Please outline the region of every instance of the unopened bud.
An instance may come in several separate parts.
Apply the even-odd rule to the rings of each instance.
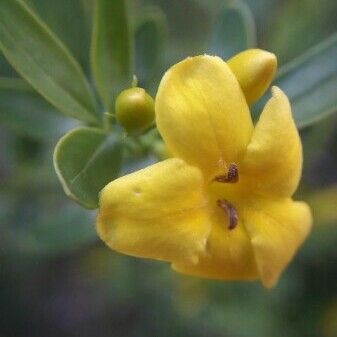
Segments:
[[[276,72],[277,66],[277,60],[275,55],[266,51],[258,49],[249,49],[234,56],[230,59],[227,62],[237,79],[249,104],[253,103],[259,99],[263,95],[270,85],[273,78]]]
[[[128,134],[135,135],[140,134],[148,128],[153,124],[155,112],[154,109],[154,102],[152,97],[142,88],[134,87],[123,91],[117,96],[115,107],[116,117],[119,123],[121,124]]]

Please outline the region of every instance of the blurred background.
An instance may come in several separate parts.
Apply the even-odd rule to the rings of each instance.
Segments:
[[[0,184],[0,337],[66,336],[161,337],[271,337],[285,336],[292,337],[337,337],[337,114],[331,114],[317,123],[301,128],[304,150],[304,175],[296,197],[305,200],[312,206],[315,219],[313,232],[283,275],[278,285],[268,292],[258,283],[208,281],[176,274],[165,264],[123,256],[109,250],[97,238],[94,227],[95,212],[84,210],[66,197],[54,171],[52,161],[53,149],[59,137],[77,123],[61,116],[45,101],[26,86],[0,53]],[[211,52],[227,58],[239,51],[243,45],[254,46],[272,51],[278,56],[280,68],[337,31],[337,2],[333,0],[252,0],[243,1],[161,0],[134,0],[129,3],[130,19],[136,34],[136,72],[141,84],[154,94],[161,75],[168,67],[186,56]],[[29,4],[67,46],[80,63],[90,79],[89,55],[92,15],[91,0],[26,0]],[[323,66],[328,74],[336,71],[337,55],[336,47],[327,60],[323,58],[307,74],[309,80],[320,77]],[[243,17],[248,34],[242,42],[241,27],[234,19],[238,12]],[[149,12],[158,29],[154,35],[150,25],[142,24]],[[149,62],[156,65],[156,71],[151,76],[143,74]],[[301,87],[306,83],[293,82],[286,85]],[[337,98],[337,85],[329,93]],[[141,165],[146,165],[147,158],[142,158]],[[16,121],[11,120],[12,114],[17,114]],[[319,102],[319,96],[310,106]],[[252,110],[259,111],[259,104]]]

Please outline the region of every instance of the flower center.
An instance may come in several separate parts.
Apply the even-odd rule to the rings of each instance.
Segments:
[[[238,221],[238,214],[236,209],[228,200],[224,199],[217,199],[216,203],[218,207],[219,207],[224,210],[228,218],[228,228],[229,230],[233,230],[237,225]],[[222,183],[237,183],[239,180],[239,175],[237,165],[233,163],[229,165],[228,172],[227,174],[223,175],[215,176],[214,181]]]
[[[234,183],[238,182],[239,178],[238,169],[236,165],[237,164],[231,163],[229,166],[227,175],[220,175],[215,177],[214,180],[215,181],[225,183]]]

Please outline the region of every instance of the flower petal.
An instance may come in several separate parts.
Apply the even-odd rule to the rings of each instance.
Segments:
[[[304,202],[295,202],[289,198],[279,202],[263,202],[260,207],[249,208],[245,210],[244,223],[251,239],[254,250],[257,267],[259,271],[262,282],[264,286],[270,288],[276,283],[280,275],[306,237],[310,230],[312,221],[311,213],[309,207]]]
[[[225,62],[221,58],[204,55],[188,58],[177,64],[167,71],[160,84],[156,99],[156,120],[158,128],[167,146],[174,156],[182,158],[188,163],[200,167],[208,179],[216,174],[227,170],[227,164],[236,161],[244,151],[251,137],[253,126],[249,110],[244,96],[237,80]]]
[[[231,280],[251,280],[258,279],[259,275],[256,267],[254,254],[249,237],[244,226],[240,220],[234,230],[228,230],[228,218],[220,208],[214,211],[212,218],[212,228],[206,246],[206,252],[200,256],[198,264],[189,264],[173,263],[172,268],[176,271],[190,275],[214,279]]]
[[[287,197],[291,196],[297,188],[301,174],[302,164],[302,150],[301,141],[293,119],[289,102],[285,94],[278,87],[273,87],[272,92],[273,95],[266,105],[255,128],[252,138],[247,148],[247,151],[242,164],[241,173],[247,180],[247,185],[251,186],[249,189],[260,195]]]
[[[181,159],[169,159],[113,181],[102,190],[100,196],[100,208],[97,223],[97,230],[99,235],[106,244],[115,250],[125,254],[169,261],[179,261],[191,263],[197,262],[198,254],[204,250],[206,241],[210,228],[207,207],[207,201],[204,196],[202,175],[199,169],[189,166]]]
[[[236,77],[242,89],[248,103],[250,104],[258,100],[266,91],[275,75],[277,67],[277,60],[275,55],[266,51],[259,49],[249,49],[235,55],[226,62]]]

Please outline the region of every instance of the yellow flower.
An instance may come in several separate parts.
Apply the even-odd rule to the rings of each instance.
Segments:
[[[284,93],[277,87],[272,87],[272,97],[266,105],[255,127],[252,121],[247,103],[258,99],[268,87],[275,72],[276,62],[274,55],[260,50],[250,50],[237,55],[226,63],[220,58],[206,55],[187,58],[167,71],[160,84],[155,102],[157,126],[169,151],[174,157],[118,179],[105,186],[100,195],[100,209],[97,221],[97,229],[100,236],[112,249],[130,255],[168,261],[177,272],[203,277],[227,280],[249,280],[260,279],[265,287],[272,287],[307,235],[311,226],[311,211],[305,203],[293,201],[291,197],[296,189],[301,175],[302,159],[301,142],[293,120],[289,103]]]

